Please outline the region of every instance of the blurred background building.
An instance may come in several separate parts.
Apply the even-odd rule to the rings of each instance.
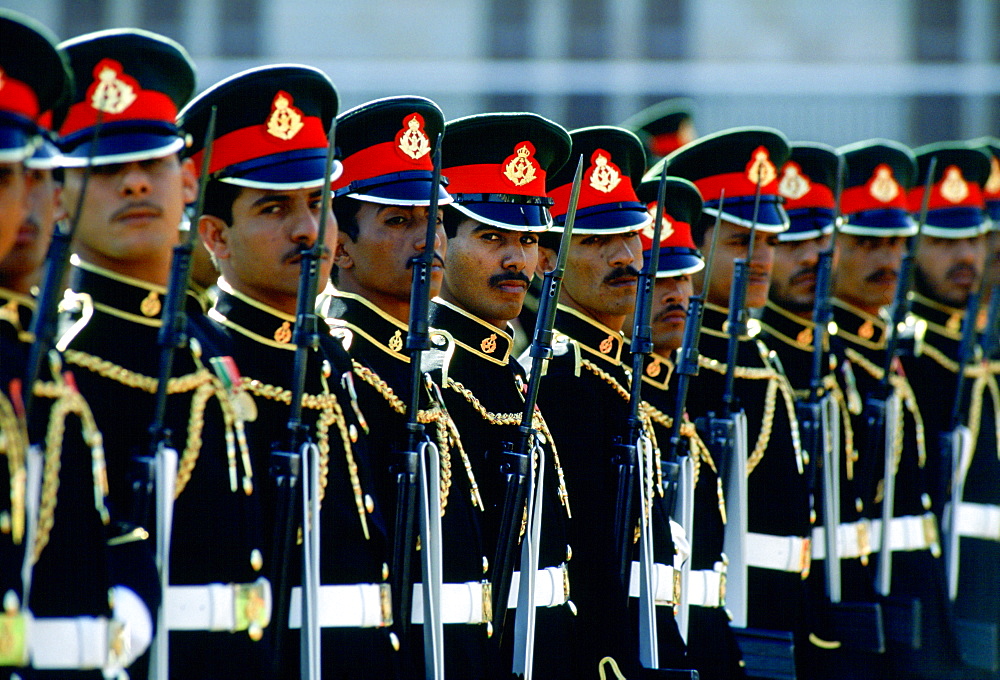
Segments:
[[[269,63],[299,62],[325,69],[339,89],[343,109],[386,95],[421,94],[440,103],[448,119],[489,110],[533,110],[569,127],[620,122],[642,108],[667,97],[685,95],[696,101],[694,124],[701,135],[735,125],[770,125],[792,138],[840,144],[880,135],[911,144],[1000,133],[1000,3],[993,0],[110,0],[3,0],[4,5],[40,19],[62,38],[108,27],[135,26],[166,34],[185,45],[199,66],[199,89],[246,68]]]

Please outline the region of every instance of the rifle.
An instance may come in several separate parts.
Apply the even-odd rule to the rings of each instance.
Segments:
[[[675,370],[678,376],[677,392],[667,455],[662,467],[665,484],[665,495],[663,503],[668,515],[673,516],[678,501],[681,509],[679,523],[684,528],[690,542],[693,535],[694,509],[694,471],[691,457],[680,453],[681,433],[688,391],[691,378],[699,374],[699,344],[705,301],[712,271],[719,230],[719,219],[717,215],[710,252],[704,272],[702,290],[699,295],[692,295],[689,299],[686,322],[681,346],[678,350]],[[682,588],[680,605],[677,611],[677,625],[682,636],[687,642],[689,605],[687,588]],[[686,583],[690,569],[690,558],[682,567],[682,582]],[[719,209],[721,215],[724,203],[725,193],[724,188],[720,194]]]
[[[885,460],[881,533],[881,548],[876,580],[876,589],[882,596],[888,596],[891,588],[891,570],[890,527],[894,509],[895,465],[893,452],[889,442],[893,437],[895,426],[891,429],[887,426],[901,416],[899,400],[895,397],[889,380],[894,366],[902,332],[910,307],[908,295],[914,276],[915,258],[928,211],[930,192],[929,188],[924,193],[919,214],[917,232],[901,263],[899,282],[891,308],[881,377],[873,393],[866,399],[864,412],[866,425],[867,449],[873,460]],[[924,186],[930,188],[938,160],[934,156],[930,161]]]
[[[511,492],[516,504],[518,495],[527,499],[528,536],[522,543],[520,574],[515,621],[515,641],[513,673],[523,675],[526,680],[531,680],[533,668],[534,635],[536,614],[534,596],[542,518],[543,473],[545,468],[544,452],[537,442],[533,419],[545,363],[553,356],[553,334],[557,305],[567,261],[582,181],[583,159],[581,154],[575,173],[555,267],[544,275],[533,337],[529,352],[532,360],[516,452],[504,452],[509,456],[516,456],[516,465],[528,475],[532,458],[537,458],[538,477],[532,484],[529,478],[527,493]],[[494,616],[501,619],[499,629],[502,634],[508,599],[506,595],[510,588],[513,554],[520,525],[520,505],[516,505],[511,520],[501,526],[501,535],[498,541],[498,556],[509,557],[510,568],[494,571]],[[508,482],[518,486],[519,474],[508,474]]]
[[[761,176],[758,172],[747,253],[746,257],[735,260],[729,299],[727,361],[721,410],[718,416],[714,411],[698,421],[699,429],[708,434],[705,438],[715,460],[720,480],[726,480],[727,520],[724,538],[724,551],[730,561],[727,572],[727,602],[732,615],[732,626],[745,629],[747,625],[747,578],[746,537],[748,530],[748,513],[746,463],[748,449],[746,415],[738,405],[734,392],[735,371],[740,337],[747,334],[746,292],[749,282],[749,268],[754,249],[761,191]],[[720,224],[722,211],[720,206],[716,223]]]
[[[175,352],[188,344],[184,301],[187,293],[193,249],[198,231],[196,223],[192,223],[186,238],[174,247],[168,286],[161,317],[162,321],[158,335],[159,357],[159,370],[153,420],[149,429],[151,440],[148,455],[137,457],[133,464],[133,488],[141,498],[133,498],[142,510],[148,511],[151,499],[155,504],[155,539],[157,567],[164,600],[169,596],[169,564],[174,492],[178,461],[178,454],[169,441],[171,433],[165,424],[168,380],[172,374]],[[169,633],[166,620],[167,607],[161,606],[158,611],[157,633],[153,641],[151,663],[157,678],[166,679],[169,674]],[[214,105],[211,111],[203,145],[204,153],[194,214],[196,219],[202,212],[209,172],[217,109]],[[143,498],[152,486],[153,499]]]
[[[444,134],[439,134],[435,141],[431,190],[424,250],[412,259],[412,279],[406,348],[409,355],[411,370],[410,397],[407,409],[408,450],[401,455],[401,461],[397,468],[397,499],[394,552],[396,593],[400,596],[399,611],[401,631],[407,631],[411,621],[412,598],[411,557],[415,547],[416,533],[415,524],[419,512],[422,568],[423,630],[425,675],[428,679],[444,677],[443,627],[440,610],[442,573],[439,452],[436,445],[424,436],[424,427],[418,420],[420,391],[422,383],[421,356],[431,347],[428,321],[431,277],[436,247],[439,186],[441,182],[441,145]]]
[[[287,448],[276,446],[271,455],[271,476],[275,484],[276,514],[274,560],[276,572],[272,582],[275,594],[275,620],[279,622],[274,635],[274,664],[281,669],[282,632],[289,619],[291,591],[287,584],[289,559],[294,532],[301,526],[303,533],[301,595],[300,670],[302,680],[317,680],[321,666],[320,630],[317,611],[320,580],[319,450],[309,436],[309,426],[302,422],[302,407],[309,354],[319,349],[318,317],[314,308],[318,286],[320,262],[326,250],[325,237],[330,212],[331,174],[334,161],[336,121],[334,117],[329,131],[316,240],[312,246],[301,251],[294,338],[295,352],[292,375]]]

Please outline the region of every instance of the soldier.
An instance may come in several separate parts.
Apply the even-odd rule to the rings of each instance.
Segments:
[[[626,542],[632,554],[620,555],[613,537],[624,533],[633,536],[635,518],[625,518],[626,526],[614,527],[617,505],[627,499],[617,498],[617,460],[629,417],[629,370],[624,360],[627,347],[621,330],[626,316],[635,309],[636,283],[642,261],[639,232],[652,221],[634,191],[645,166],[645,155],[638,137],[623,128],[600,126],[571,131],[573,143],[570,158],[584,158],[583,181],[556,319],[555,354],[542,379],[538,399],[565,464],[566,485],[575,498],[569,538],[574,554],[573,600],[578,607],[577,666],[580,677],[592,677],[606,656],[615,660],[626,677],[641,677],[638,613],[639,578],[638,547]],[[675,556],[669,520],[661,503],[656,503],[652,519],[656,581],[655,601],[660,668],[688,668],[683,642],[674,619],[672,605],[679,603],[679,592],[672,588]],[[559,231],[565,224],[575,164],[571,163],[547,178],[547,192],[554,200],[554,228],[541,236],[537,273],[541,275],[556,264]]]
[[[1000,470],[997,453],[1000,394],[997,384],[1000,362],[982,362],[982,348],[976,340],[975,320],[978,314],[978,298],[987,252],[982,189],[990,173],[990,155],[964,142],[932,144],[915,150],[919,178],[924,177],[932,157],[938,161],[930,186],[919,185],[910,191],[910,212],[918,212],[925,193],[930,192],[928,213],[916,255],[912,313],[927,324],[918,357],[904,357],[903,364],[924,417],[929,469],[934,486],[931,494],[934,512],[944,523],[950,594],[955,603],[956,624],[963,661],[979,669],[980,677],[997,677],[1000,629],[1000,602],[996,595],[1000,574],[996,567],[1000,553],[1000,535],[992,529],[991,518],[1000,513],[1000,498],[995,483]],[[952,440],[960,425],[968,428],[968,442]],[[965,376],[959,378],[960,361]]]
[[[323,301],[326,315],[336,327],[352,357],[359,404],[370,421],[379,425],[371,430],[374,469],[381,497],[387,499],[387,516],[398,518],[391,538],[394,546],[393,582],[397,589],[421,581],[418,554],[402,555],[415,540],[405,536],[402,521],[413,510],[397,498],[396,471],[402,467],[401,455],[411,449],[407,420],[413,369],[406,351],[414,261],[425,249],[432,185],[432,150],[445,125],[440,107],[426,98],[409,96],[380,99],[344,112],[338,119],[338,143],[345,171],[334,184],[336,196],[333,207],[340,229],[335,260],[337,293]],[[449,594],[442,598],[446,675],[475,678],[487,673],[487,649],[490,618],[483,606],[489,597],[484,588],[487,549],[480,530],[482,508],[475,477],[449,417],[441,410],[436,386],[431,394],[420,388],[422,420],[442,456],[442,549],[444,592]],[[412,638],[404,636],[404,677],[423,676],[421,627]],[[440,290],[447,242],[441,227],[437,225],[429,292],[435,296]],[[463,608],[447,603],[469,603],[468,597],[453,599],[454,593],[469,593],[479,605]],[[438,188],[440,204],[452,201],[446,190]],[[410,622],[396,621],[394,630],[407,632]],[[423,609],[413,606],[417,622],[422,622]],[[444,335],[434,334],[434,343],[448,343]],[[402,573],[408,558],[410,573]]]
[[[295,539],[298,522],[294,509],[303,499],[279,484],[268,484],[262,510],[264,531],[273,537],[272,562],[267,572],[275,588],[274,633],[278,677],[298,673],[300,630],[308,607],[317,607],[322,640],[322,677],[386,678],[393,673],[393,647],[389,632],[391,609],[385,522],[373,491],[364,420],[350,391],[351,362],[340,344],[324,329],[299,365],[295,331],[303,252],[317,243],[322,185],[341,173],[338,163],[331,178],[326,177],[327,130],[336,113],[339,98],[327,75],[309,66],[266,66],[236,74],[201,93],[181,114],[181,121],[196,140],[202,140],[213,105],[218,112],[204,211],[199,220],[199,232],[221,272],[218,298],[206,316],[227,338],[227,346],[243,376],[233,376],[249,418],[250,457],[255,470],[267,470],[275,452],[299,450],[290,428],[289,407],[295,383],[294,366],[304,371],[301,420],[305,440],[319,447],[320,526],[319,589],[313,592],[300,578],[305,551]],[[318,267],[320,281],[328,280],[337,230],[331,214]],[[203,151],[196,142],[195,158]]]
[[[693,293],[692,275],[704,269],[704,260],[694,245],[690,227],[701,219],[702,196],[693,183],[679,178],[668,178],[665,197],[664,220],[657,276],[651,308],[651,324],[654,353],[649,356],[644,367],[642,392],[662,455],[671,445],[671,437],[677,402],[676,352],[682,345],[687,323],[698,323],[691,317],[689,300]],[[690,608],[687,635],[688,658],[703,680],[744,677],[740,653],[725,610],[725,559],[720,550],[711,553],[711,533],[706,531],[707,541],[699,540],[703,528],[695,522],[690,535],[690,572],[686,575],[687,603]],[[714,460],[691,423],[685,417],[679,453],[692,455],[695,485],[709,485],[706,497],[712,499],[705,513],[713,515],[712,528],[723,523],[723,499]],[[647,179],[637,187],[636,193],[651,215],[655,215],[659,179]],[[652,227],[648,227],[641,233],[644,261],[648,258],[652,242],[648,235]],[[624,328],[632,327],[627,317]]]
[[[936,523],[932,512],[923,420],[907,379],[896,365],[887,381],[902,403],[902,415],[889,424],[893,476],[885,477],[886,462],[877,444],[887,439],[882,431],[868,431],[864,399],[877,395],[886,360],[886,322],[881,313],[895,295],[906,239],[917,231],[907,209],[906,193],[915,181],[916,166],[911,149],[889,140],[870,140],[839,148],[847,169],[841,202],[844,219],[837,245],[837,264],[833,280],[834,317],[847,360],[841,367],[840,375],[851,416],[857,455],[853,467],[859,489],[865,490],[859,512],[872,521],[870,540],[873,552],[891,552],[891,570],[876,571],[876,590],[883,596],[893,595],[882,601],[886,630],[888,673],[893,677],[946,677],[958,662],[950,627]],[[889,546],[882,546],[883,499],[888,489],[894,496]],[[923,621],[915,620],[915,601],[919,602]]]
[[[504,518],[511,491],[500,468],[505,462],[505,452],[518,452],[521,439],[518,429],[524,409],[525,373],[514,357],[509,322],[517,316],[537,260],[538,235],[552,224],[544,181],[567,161],[571,144],[564,128],[533,113],[481,114],[448,122],[442,147],[443,167],[455,202],[445,208],[443,218],[448,241],[443,286],[431,309],[432,325],[451,336],[451,349],[436,348],[427,359],[441,381],[448,410],[454,418],[480,488],[484,506],[483,531],[492,562],[491,579],[494,585],[494,640],[500,646],[496,677],[509,677],[516,636],[525,633],[515,629],[515,606],[521,573],[516,570],[522,512]],[[534,644],[534,673],[541,678],[575,678],[574,620],[567,566],[571,556],[567,532],[571,508],[559,454],[540,414],[531,418],[544,452],[544,495],[540,509],[542,521],[534,599],[537,620]],[[505,561],[514,573],[501,574]],[[499,584],[509,583],[507,597]],[[527,530],[522,540],[532,540]]]
[[[831,621],[832,613],[824,610],[830,590],[839,590],[838,599],[851,603],[873,603],[862,610],[875,615],[874,573],[869,562],[870,547],[852,539],[868,527],[860,509],[864,507],[865,489],[855,487],[861,479],[854,472],[855,441],[844,395],[835,378],[844,356],[826,340],[818,375],[813,376],[816,333],[813,313],[817,295],[828,295],[829,290],[817,291],[820,254],[829,250],[834,224],[839,158],[834,148],[818,143],[792,143],[789,160],[782,169],[778,189],[790,221],[790,229],[778,235],[768,299],[761,313],[762,338],[776,353],[799,400],[829,395],[837,421],[828,427],[839,433],[834,441],[841,443],[830,459],[837,465],[839,524],[836,535],[840,574],[827,577],[838,581],[839,587],[825,581],[826,531],[828,527],[824,513],[823,452],[820,438],[809,452],[813,467],[812,475],[818,521],[812,533],[813,572],[812,584],[813,604],[820,621],[826,622],[818,639],[841,642],[846,630]],[[881,631],[876,627],[862,649],[851,641],[827,646],[831,652],[812,644],[807,650],[815,656],[815,670],[827,677],[880,677],[881,658],[876,652]],[[854,608],[851,623],[861,632],[860,610]],[[818,394],[810,394],[818,377]],[[821,428],[822,423],[810,423],[812,428]]]
[[[987,256],[984,271],[983,295],[980,301],[982,306],[978,324],[983,336],[983,349],[987,356],[994,358],[1000,357],[1000,139],[992,138],[977,140],[990,155],[991,170],[983,190],[986,212],[986,225],[988,225],[987,248]]]
[[[156,348],[171,262],[185,203],[194,202],[197,187],[192,162],[178,156],[185,143],[174,118],[195,87],[193,65],[182,47],[159,35],[129,29],[87,34],[61,44],[77,76],[73,99],[59,126],[66,168],[62,204],[69,213],[82,204],[75,234],[70,287],[81,318],[60,339],[68,385],[76,385],[93,406],[93,424],[104,436],[89,434],[94,456],[103,448],[107,468],[106,499],[99,509],[107,532],[111,585],[121,580],[142,597],[157,620],[158,634],[182,644],[170,660],[173,673],[185,677],[213,676],[240,667],[258,668],[259,645],[251,640],[267,622],[265,613],[251,613],[256,596],[266,597],[266,586],[260,581],[261,541],[251,474],[235,443],[241,430],[222,384],[208,368],[209,339],[201,335],[175,352],[164,420],[180,455],[176,479],[159,479],[175,503],[156,504],[144,494],[150,482],[146,475],[160,363]],[[35,570],[52,580],[45,589],[37,576],[32,598],[55,615],[74,606],[100,616],[108,606],[107,587],[97,565],[79,564],[81,539],[94,529],[65,514],[58,503],[51,543],[60,547],[49,561],[41,560]],[[156,556],[172,582],[160,613],[155,610],[162,583],[143,560],[153,549],[146,537],[173,512],[170,552]],[[74,588],[66,595],[65,568],[72,561],[86,584],[93,568],[93,590]],[[137,598],[120,588],[114,597],[115,608]],[[167,645],[156,645],[158,663],[166,663]],[[133,625],[133,630],[149,635],[153,623],[146,614],[145,628]],[[89,447],[82,462],[89,474],[92,453]]]
[[[621,126],[636,133],[644,144],[651,164],[697,138],[697,133],[693,125],[694,111],[694,102],[687,98],[680,97],[664,100],[637,113],[624,122]]]
[[[700,346],[702,372],[692,383],[688,404],[692,418],[727,412],[719,397],[726,393],[726,372],[733,371],[732,393],[747,416],[746,491],[738,490],[739,477],[727,481],[725,470],[736,472],[742,465],[727,452],[712,452],[727,492],[726,542],[738,547],[740,516],[748,518],[744,547],[725,549],[730,560],[727,582],[728,606],[734,613],[738,638],[759,630],[781,632],[785,641],[762,655],[780,654],[790,666],[789,636],[794,637],[795,663],[804,675],[811,676],[802,653],[812,629],[805,612],[806,579],[810,568],[811,495],[806,475],[807,461],[800,450],[792,390],[772,352],[757,336],[759,325],[751,320],[745,337],[737,337],[736,366],[727,366],[730,334],[738,329],[725,328],[728,307],[740,303],[731,297],[735,259],[748,257],[748,247],[753,248],[745,286],[745,305],[752,310],[765,306],[777,235],[787,229],[788,221],[778,196],[778,170],[788,157],[788,142],[780,132],[767,128],[737,128],[701,138],[664,159],[673,174],[693,181],[705,199],[704,216],[694,231],[694,242],[703,250],[717,237],[711,280],[706,285],[706,307]],[[710,543],[711,551],[722,550],[723,528],[708,510],[712,497],[702,497],[695,507],[708,517],[696,516],[695,523],[715,529],[707,537],[699,532],[699,539]],[[712,220],[720,212],[719,202],[723,189],[725,194],[717,236]],[[761,672],[752,667],[758,662],[744,649],[750,675]],[[740,582],[744,582],[744,603],[732,599]],[[740,566],[738,553],[745,551],[747,563]],[[742,507],[741,494],[746,493],[747,507]]]

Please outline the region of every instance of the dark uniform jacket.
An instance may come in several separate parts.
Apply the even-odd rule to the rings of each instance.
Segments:
[[[809,573],[811,557],[807,540],[811,534],[811,498],[803,453],[800,448],[791,387],[764,343],[753,335],[738,342],[734,389],[739,406],[747,415],[748,532],[771,537],[764,540],[781,542],[789,556],[780,569],[750,566],[748,570],[748,628],[795,632],[797,645],[805,644],[809,626],[804,617],[805,580]],[[700,373],[692,382],[688,398],[689,414],[694,421],[711,413],[721,415],[729,337],[723,329],[727,316],[727,310],[706,302],[700,344]],[[704,486],[694,524],[709,529],[704,534],[699,531],[694,544],[695,564],[705,564],[722,550],[724,533],[711,504],[715,494]],[[759,548],[755,557],[755,537],[747,538],[748,565],[755,565],[763,556]],[[728,488],[726,474],[733,469],[733,461],[720,460],[713,452],[717,468],[723,468],[723,488]],[[736,502],[736,498],[727,498],[728,508]],[[750,321],[752,334],[758,322]]]
[[[511,333],[500,329],[441,299],[435,299],[431,312],[431,325],[448,334],[451,342],[449,350],[435,349],[427,359],[444,389],[444,401],[460,432],[464,449],[478,481],[485,512],[483,518],[484,543],[493,562],[500,534],[512,528],[500,526],[506,491],[499,468],[506,445],[516,451],[520,440],[518,427],[524,410],[525,373],[512,354],[513,340]],[[559,451],[554,448],[544,422],[538,415],[534,424],[541,432],[545,459],[541,533],[538,570],[558,570],[559,576],[551,607],[537,607],[534,671],[540,678],[573,678],[573,615],[568,598],[570,585],[567,563],[571,555],[567,526],[571,510]],[[502,649],[497,676],[506,678],[510,670],[516,611],[494,611],[495,629],[502,634]],[[520,552],[515,543],[514,571],[519,571]]]
[[[392,469],[400,463],[399,455],[408,449],[407,413],[411,392],[412,368],[406,352],[407,325],[390,317],[362,297],[344,292],[324,299],[325,314],[351,355],[355,387],[360,407],[370,425],[369,439],[376,487],[384,504],[386,517],[394,522],[397,510],[396,476]],[[484,566],[489,560],[480,525],[482,509],[474,476],[460,442],[455,436],[454,425],[432,395],[422,388],[419,392],[421,400],[421,417],[427,436],[437,444],[441,461],[441,478],[443,514],[442,578],[444,583],[480,583],[484,578]],[[445,674],[473,678],[487,674],[487,629],[489,624],[486,620],[479,624],[449,624],[445,626]],[[406,675],[423,677],[421,628],[417,627]],[[420,553],[411,556],[411,581],[421,581]],[[444,335],[434,332],[432,340],[436,347],[450,346]],[[393,525],[390,538],[396,541]]]
[[[639,675],[638,599],[630,597],[619,575],[620,557],[614,548],[614,522],[617,494],[616,443],[627,435],[630,378],[624,355],[624,336],[564,306],[559,306],[556,317],[555,355],[549,363],[539,388],[539,405],[548,423],[565,466],[566,484],[574,500],[570,539],[574,554],[573,600],[579,610],[577,655],[580,677],[592,677],[600,660],[607,655],[616,659],[627,678]],[[660,668],[689,668],[671,606],[656,606]],[[655,503],[652,517],[655,562],[672,567],[674,563],[674,549],[669,520],[661,503]],[[631,560],[638,561],[639,547],[636,542]]]
[[[699,545],[703,529],[696,520],[687,538],[692,547],[689,582],[693,578],[704,579],[706,597],[703,603],[690,606],[687,641],[688,658],[703,680],[741,678],[745,676],[739,649],[729,623],[729,617],[725,609],[725,559],[720,547],[714,555]],[[695,486],[695,506],[699,502],[708,504],[707,508],[693,507],[696,518],[711,518],[712,523],[706,533],[707,537],[719,532],[725,517],[723,488],[719,483],[718,470],[710,452],[694,429],[694,424],[684,416],[678,454],[691,456]],[[678,377],[671,360],[654,353],[649,355],[644,363],[642,393],[659,449],[668,456],[676,406]],[[715,584],[719,580],[718,593],[706,586]],[[681,513],[678,500],[675,516]],[[688,582],[689,598],[694,594]]]
[[[375,617],[361,628],[361,610],[350,610],[357,623],[350,627],[322,627],[323,678],[387,678],[393,674],[393,648],[388,627],[392,617],[388,581],[389,551],[381,506],[375,497],[370,458],[358,408],[345,386],[345,375],[351,375],[351,362],[339,342],[321,329],[320,346],[307,357],[302,422],[320,453],[321,542],[320,585],[371,584],[378,588],[380,603],[365,602]],[[295,349],[293,316],[281,312],[234,291],[220,279],[220,295],[205,318],[227,337],[222,349],[236,360],[254,417],[246,425],[251,461],[261,502],[264,533],[273,539],[285,527],[275,526],[278,498],[268,475],[272,450],[286,450],[290,441],[288,423]],[[291,555],[273,555],[271,565],[263,567],[276,590],[281,587],[273,576],[282,561],[286,561],[288,588],[301,585],[301,549],[293,532]],[[299,656],[298,629],[285,634],[282,678],[298,674]],[[272,621],[270,629],[276,633],[288,630],[288,621]],[[319,607],[320,622],[329,608]]]
[[[892,516],[922,528],[904,549],[892,552],[891,595],[897,598],[884,603],[889,671],[892,675],[934,678],[948,678],[958,663],[945,587],[941,547],[930,492],[933,487],[932,471],[928,465],[926,444],[927,433],[921,410],[902,366],[897,364],[889,383],[902,402],[902,415],[894,436],[895,500]],[[863,515],[880,523],[884,490],[885,460],[875,460],[869,451],[868,438],[884,434],[868,432],[864,411],[865,398],[877,394],[883,371],[886,350],[885,321],[834,298],[834,318],[848,364],[843,366],[840,375],[854,423],[853,429],[858,453],[854,474],[861,475],[858,484],[865,489]],[[892,631],[899,628],[900,614],[909,609],[906,602],[919,599],[922,613],[919,633],[922,639],[919,651],[898,641]]]
[[[959,423],[969,427],[972,444],[969,459],[960,464],[963,484],[957,521],[960,565],[955,613],[961,622],[960,631],[969,628],[971,634],[962,646],[964,656],[971,652],[981,669],[984,654],[991,658],[987,663],[993,677],[997,675],[996,661],[1000,614],[1000,535],[991,529],[993,516],[1000,511],[1000,460],[996,446],[1000,435],[997,414],[1000,407],[1000,362],[984,360],[978,344],[974,340],[965,373],[962,395],[958,396],[958,359],[964,310],[944,306],[915,293],[911,312],[927,325],[917,356],[903,358],[903,364],[924,418],[927,445],[928,467],[931,471],[933,509],[939,518],[948,521],[950,514],[945,509],[954,502],[953,465],[960,462],[953,459],[950,439],[952,406],[960,397]]]

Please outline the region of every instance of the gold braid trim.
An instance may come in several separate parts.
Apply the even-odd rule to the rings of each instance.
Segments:
[[[927,356],[944,368],[949,371],[957,374],[958,370],[958,362],[945,355],[941,350],[929,344],[925,343],[922,347],[922,354]],[[971,378],[976,378],[992,374],[995,375],[1000,373],[1000,361],[991,361],[987,362],[971,363],[966,365],[965,370],[965,376]]]
[[[568,518],[572,518],[568,492],[566,484],[564,471],[559,458],[555,441],[540,411],[536,405],[535,413],[533,419],[533,426],[544,436],[550,447],[558,479],[558,488],[557,495],[566,512]]]
[[[54,524],[54,513],[56,506],[66,417],[72,413],[80,418],[83,440],[91,449],[91,465],[95,508],[104,524],[108,524],[111,518],[103,501],[108,493],[108,483],[102,436],[87,402],[76,390],[61,382],[37,382],[34,387],[34,395],[54,400],[50,412],[46,438],[45,462],[43,472],[39,514],[35,540],[31,556],[31,564],[35,564],[49,541],[50,534]]]
[[[114,363],[77,350],[66,350],[63,356],[66,362],[86,369],[102,377],[110,379],[125,386],[155,394],[157,386],[157,378],[146,376],[127,369]],[[184,376],[175,377],[168,379],[167,394],[173,394],[188,392],[196,389],[202,384],[211,380],[211,374],[203,369]]]
[[[923,468],[926,461],[925,430],[923,421],[915,395],[909,382],[903,375],[893,372],[889,378],[890,385],[897,391],[914,420],[917,444],[918,466]],[[846,357],[853,363],[861,367],[872,377],[877,380],[881,380],[885,370],[852,348],[848,347],[844,350]],[[900,418],[894,437],[900,439],[895,447],[900,451],[896,457],[896,463],[897,469],[903,443],[903,419]]]
[[[619,384],[615,378],[600,368],[592,362],[586,359],[581,359],[581,364],[591,372],[608,384],[616,391],[618,395],[627,401],[631,400],[629,390]]]
[[[858,460],[859,456],[855,446],[853,429],[847,399],[834,374],[827,374],[823,380],[824,388],[834,401],[838,408],[843,436],[843,446],[845,458],[845,467],[848,480],[854,480],[854,465]]]
[[[779,375],[773,367],[749,367],[737,366],[734,371],[734,377],[742,379],[776,379]],[[699,358],[699,366],[723,375],[725,375],[728,367],[726,363],[700,355]]]
[[[6,456],[10,483],[11,529],[12,540],[15,545],[21,544],[25,530],[26,458],[28,447],[28,437],[24,420],[18,417],[13,405],[1,391],[0,393],[0,455]]]

